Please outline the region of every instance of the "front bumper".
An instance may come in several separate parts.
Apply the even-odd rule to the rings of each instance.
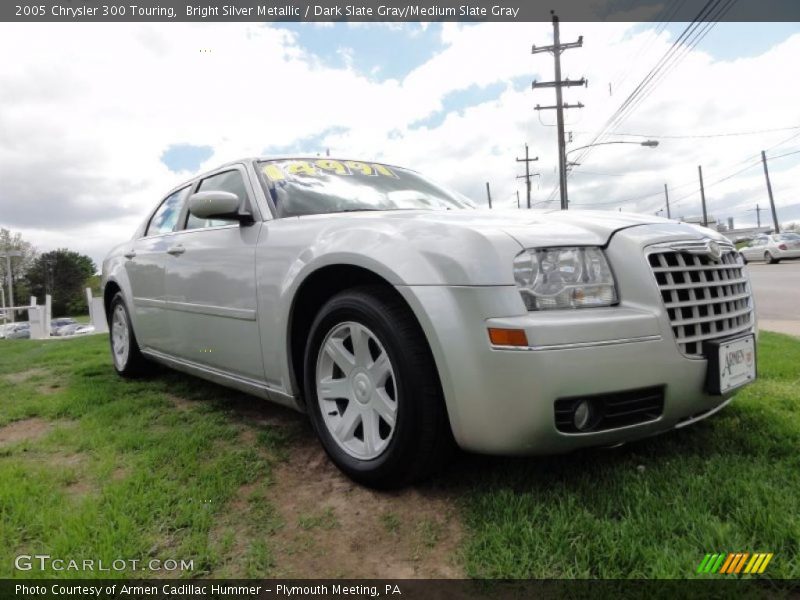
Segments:
[[[397,287],[417,314],[431,346],[440,376],[453,432],[458,444],[466,450],[492,454],[544,454],[559,453],[587,446],[611,445],[661,433],[701,419],[724,405],[732,396],[711,396],[704,391],[708,361],[683,355],[676,344],[652,274],[644,258],[643,245],[664,240],[629,235],[615,237],[607,250],[621,293],[622,303],[616,307],[534,312],[525,311],[515,286],[480,287],[452,286],[401,286]],[[556,428],[554,406],[557,399],[624,391],[663,386],[664,400],[662,416],[643,423],[590,433],[564,433]],[[491,347],[486,327],[525,329],[530,346],[522,349]],[[622,272],[617,265],[627,265]]]

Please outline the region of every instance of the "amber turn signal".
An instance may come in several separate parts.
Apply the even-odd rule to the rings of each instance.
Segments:
[[[520,329],[488,328],[489,336],[491,343],[498,346],[528,346],[528,343],[525,331]]]

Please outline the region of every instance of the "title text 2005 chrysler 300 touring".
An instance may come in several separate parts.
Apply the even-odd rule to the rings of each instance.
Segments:
[[[179,185],[162,200],[130,240],[114,249],[102,265],[114,367],[123,376],[138,374],[152,360],[307,412],[325,450],[339,469],[368,486],[395,486],[430,473],[455,444],[470,451],[502,454],[555,453],[592,445],[611,445],[688,425],[719,410],[739,387],[755,379],[755,318],[747,272],[734,248],[716,232],[655,217],[593,211],[485,211],[414,172],[393,166],[351,160],[249,159],[231,163]]]

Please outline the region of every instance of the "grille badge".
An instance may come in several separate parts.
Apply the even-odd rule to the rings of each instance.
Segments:
[[[703,240],[673,243],[664,245],[674,251],[679,252],[684,252],[689,254],[705,256],[716,262],[720,262],[722,255],[726,252],[733,251],[733,246],[729,244],[722,245],[718,242],[709,238],[704,238]]]
[[[714,241],[709,240],[707,244],[707,253],[711,259],[717,262],[721,259],[722,252],[718,244]]]

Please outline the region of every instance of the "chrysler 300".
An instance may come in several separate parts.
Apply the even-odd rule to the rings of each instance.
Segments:
[[[366,161],[286,158],[238,160],[179,184],[158,201],[131,239],[114,248],[103,263],[103,285],[114,368],[124,377],[142,373],[154,361],[307,413],[324,449],[337,466],[355,480],[371,486],[395,486],[426,475],[441,464],[452,448],[495,454],[543,454],[630,441],[689,425],[721,409],[740,387],[755,379],[755,318],[748,276],[742,258],[725,238],[712,230],[651,216],[595,211],[507,211],[478,209],[471,201],[411,170]]]

